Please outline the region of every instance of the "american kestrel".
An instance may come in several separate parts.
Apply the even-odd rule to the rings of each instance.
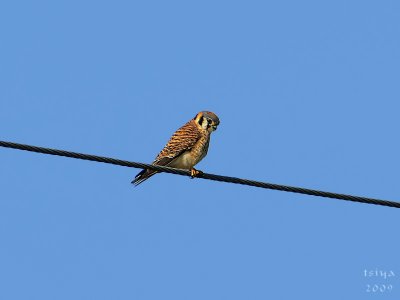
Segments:
[[[166,145],[158,155],[152,164],[157,165],[190,170],[193,178],[200,172],[196,170],[193,167],[202,160],[206,155],[208,150],[211,133],[216,130],[220,122],[218,117],[213,112],[203,111],[198,113],[195,117],[180,128],[174,133]],[[147,168],[138,173],[132,182],[134,185],[138,185],[158,172]]]

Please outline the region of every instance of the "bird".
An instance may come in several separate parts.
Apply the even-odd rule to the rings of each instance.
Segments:
[[[189,121],[175,132],[165,146],[157,156],[153,162],[152,165],[166,166],[174,168],[190,170],[192,178],[197,176],[202,172],[194,169],[194,166],[200,162],[207,154],[209,146],[211,133],[216,130],[220,122],[218,116],[214,113],[210,111],[201,111],[195,115],[195,117]],[[148,169],[144,169],[137,174],[131,183],[137,186],[157,173],[159,172]]]

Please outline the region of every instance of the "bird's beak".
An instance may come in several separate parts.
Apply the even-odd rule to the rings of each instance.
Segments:
[[[217,130],[217,126],[215,125],[212,126],[214,132],[215,131]]]

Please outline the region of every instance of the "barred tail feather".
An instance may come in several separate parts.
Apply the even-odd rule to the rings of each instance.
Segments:
[[[156,174],[158,172],[156,171],[151,170],[147,169],[144,169],[136,175],[134,179],[130,182],[136,186],[148,179],[152,176]]]

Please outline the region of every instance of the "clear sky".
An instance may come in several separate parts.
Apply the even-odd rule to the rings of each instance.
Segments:
[[[400,1],[382,1],[7,1],[0,4],[0,139],[142,162],[151,162],[174,131],[202,110],[211,110],[221,118],[220,128],[213,135],[208,156],[198,165],[198,169],[212,173],[349,194],[399,201],[400,19]],[[140,170],[0,148],[0,299],[76,300],[87,299],[400,299],[400,209],[390,208],[260,189],[164,174],[157,175],[135,189],[129,182]],[[375,284],[393,291],[368,292]],[[376,275],[375,270],[386,272],[387,276]]]

